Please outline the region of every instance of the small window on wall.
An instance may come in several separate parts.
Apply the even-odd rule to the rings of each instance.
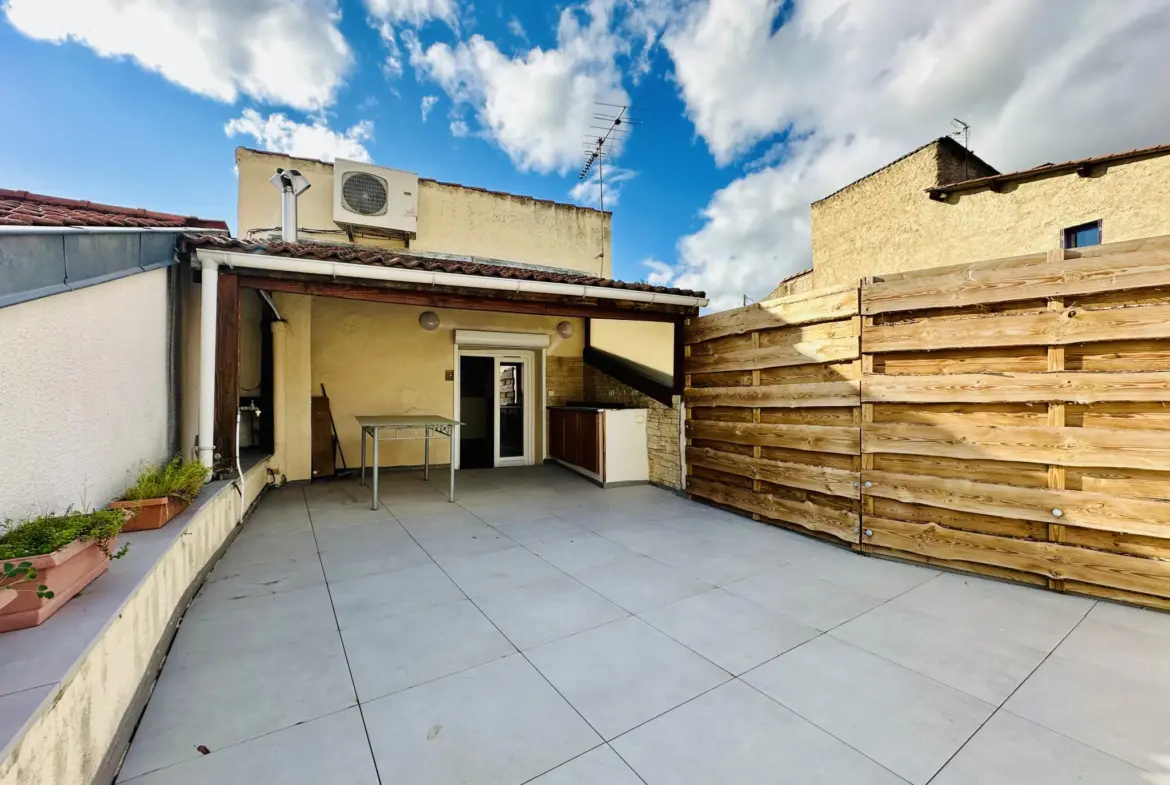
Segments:
[[[1093,246],[1101,244],[1101,220],[1088,223],[1068,228],[1063,231],[1063,248],[1069,249]]]

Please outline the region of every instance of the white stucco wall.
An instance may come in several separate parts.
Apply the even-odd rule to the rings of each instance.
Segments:
[[[168,405],[167,270],[161,269],[0,309],[0,520],[85,506],[100,507],[120,493],[145,462],[159,462],[167,457]]]

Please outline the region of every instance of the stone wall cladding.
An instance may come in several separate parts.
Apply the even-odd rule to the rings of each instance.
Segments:
[[[676,490],[682,488],[679,435],[679,404],[666,406],[587,364],[584,368],[585,399],[598,401],[620,403],[647,409],[647,433],[650,482]]]
[[[584,388],[583,361],[580,356],[574,357],[550,356],[547,359],[546,380],[548,393],[547,404],[551,406],[562,405],[572,400],[584,400]]]

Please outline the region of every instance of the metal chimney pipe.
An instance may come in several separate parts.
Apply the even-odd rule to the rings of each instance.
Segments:
[[[282,202],[281,219],[281,238],[283,242],[292,243],[297,242],[297,201],[299,196],[310,187],[310,183],[298,170],[278,168],[269,181],[281,191]]]

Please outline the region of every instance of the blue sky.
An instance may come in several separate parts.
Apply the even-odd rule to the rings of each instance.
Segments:
[[[314,157],[361,157],[428,177],[563,201],[595,199],[588,188],[574,192],[581,156],[579,140],[597,99],[630,104],[644,121],[610,164],[626,174],[614,212],[615,275],[707,289],[721,308],[766,293],[777,280],[809,264],[808,203],[950,129],[954,115],[973,124],[973,148],[1001,171],[1170,140],[1170,103],[1153,99],[1170,79],[1160,43],[1170,32],[1170,5],[1164,0],[1066,0],[988,0],[982,3],[904,0],[580,0],[571,3],[415,0],[138,0],[131,9],[118,0],[0,0],[0,105],[20,110],[0,112],[0,186],[235,221],[234,147],[271,147]]]

